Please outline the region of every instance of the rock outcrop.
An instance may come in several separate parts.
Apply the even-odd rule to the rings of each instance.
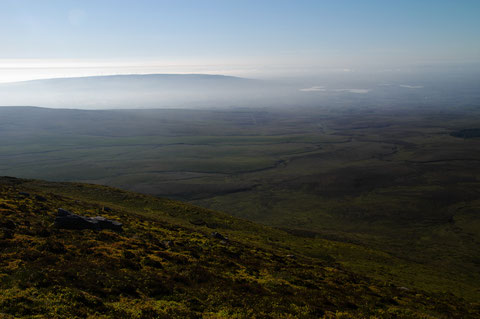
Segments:
[[[65,209],[59,208],[57,214],[55,221],[55,225],[57,228],[79,230],[86,229],[99,230],[108,229],[116,231],[122,231],[122,223],[99,216],[95,217],[87,217],[75,214]]]
[[[220,239],[218,240],[228,241],[228,237],[224,236],[221,234],[217,232],[212,232],[212,234],[211,234],[213,238]]]

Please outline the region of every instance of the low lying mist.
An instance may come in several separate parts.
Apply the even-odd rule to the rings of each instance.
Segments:
[[[418,70],[405,72],[392,72],[388,71],[371,73],[347,70],[343,72],[298,78],[266,79],[261,80],[219,75],[178,74],[121,75],[50,79],[0,84],[0,106],[35,106],[55,108],[95,109],[175,108],[218,108],[241,107],[287,107],[325,105],[333,106],[337,105],[386,106],[437,104],[441,105],[478,103],[480,99],[480,81],[478,73],[454,70],[449,72],[445,71]]]

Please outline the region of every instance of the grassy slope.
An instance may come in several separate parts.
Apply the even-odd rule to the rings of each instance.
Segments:
[[[448,294],[434,294],[402,288],[388,283],[381,283],[348,271],[334,262],[327,252],[345,248],[345,244],[323,240],[324,254],[309,258],[296,249],[309,243],[306,239],[293,236],[277,230],[190,205],[101,186],[0,178],[0,219],[3,235],[0,241],[0,316],[8,318],[21,317],[81,318],[88,317],[141,318],[203,317],[208,318],[293,318],[347,318],[376,317],[432,318],[473,317],[480,315],[479,305],[466,302]],[[51,226],[58,206],[87,215],[100,215],[123,221],[124,233],[58,230]],[[214,230],[230,237],[230,242],[224,243],[209,235]],[[18,192],[29,192],[27,197]],[[105,205],[113,210],[107,213]]]

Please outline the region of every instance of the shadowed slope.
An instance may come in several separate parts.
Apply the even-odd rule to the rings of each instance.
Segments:
[[[480,315],[477,308],[451,296],[429,294],[375,281],[352,273],[335,264],[329,257],[310,258],[293,251],[289,244],[295,238],[280,231],[186,204],[101,186],[67,183],[53,183],[4,177],[0,181],[0,217],[2,232],[0,242],[0,281],[2,292],[0,300],[0,314],[7,318],[20,317],[34,317],[83,318],[87,316],[125,318],[177,318],[193,317],[220,318],[322,318],[354,318],[374,316],[383,317],[428,318],[474,317]],[[84,230],[80,231],[56,229],[52,226],[58,206],[88,216],[100,215],[124,223],[124,232]],[[211,236],[214,231],[230,238],[225,240]]]

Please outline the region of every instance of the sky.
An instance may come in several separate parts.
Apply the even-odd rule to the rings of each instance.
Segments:
[[[480,64],[480,0],[362,0],[118,0],[0,0],[0,83],[40,78],[93,75],[141,73],[208,73],[258,77],[298,75],[320,72],[348,72],[365,69],[388,71],[424,65]]]

